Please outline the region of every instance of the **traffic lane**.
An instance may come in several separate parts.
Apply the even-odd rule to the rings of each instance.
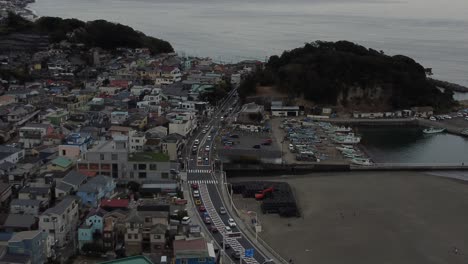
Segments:
[[[212,200],[213,205],[219,213],[219,209],[221,206],[225,207],[215,185],[208,185],[207,187],[210,194],[211,202]],[[259,253],[256,247],[247,239],[246,239],[244,233],[242,237],[242,238],[238,240],[241,245],[246,249],[254,248],[255,253],[254,257],[258,262],[263,263],[266,259],[263,255]],[[219,215],[223,222],[227,225],[228,221],[231,217],[229,213],[223,215]],[[237,227],[233,228],[233,232],[241,232],[241,230]]]

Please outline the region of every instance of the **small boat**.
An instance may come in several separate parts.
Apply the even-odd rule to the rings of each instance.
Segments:
[[[423,133],[427,134],[431,134],[440,133],[445,131],[445,128],[439,128],[429,127],[431,128],[427,128],[423,130]]]
[[[350,160],[352,161],[351,162],[357,165],[368,166],[369,166],[373,165],[372,161],[370,159],[354,158]]]

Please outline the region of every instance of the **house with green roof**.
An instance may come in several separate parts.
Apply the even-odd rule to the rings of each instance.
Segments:
[[[170,159],[168,155],[163,153],[157,152],[151,152],[140,152],[130,153],[128,159],[128,176],[129,180],[139,182],[147,182],[156,181],[164,179],[169,179],[170,175]]]
[[[73,161],[64,157],[57,157],[51,161],[47,168],[50,171],[66,171],[72,168],[73,165]]]

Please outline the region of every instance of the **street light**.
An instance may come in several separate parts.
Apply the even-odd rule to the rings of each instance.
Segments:
[[[257,230],[258,220],[258,216],[257,212],[253,211],[247,211],[247,214],[252,215],[250,214],[255,214],[255,226],[254,224],[255,230],[255,234],[256,242],[258,242],[258,234]]]

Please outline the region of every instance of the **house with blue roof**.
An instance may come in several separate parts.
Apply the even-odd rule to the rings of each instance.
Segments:
[[[67,157],[74,159],[80,158],[82,154],[86,152],[91,145],[93,141],[91,135],[88,133],[70,133],[65,139],[65,143],[58,146],[59,156]]]
[[[80,197],[83,205],[87,205],[92,207],[96,207],[99,205],[99,201],[104,198],[110,198],[114,192],[116,186],[115,182],[112,178],[107,176],[100,175],[90,179],[90,180],[86,183],[79,187],[76,196]]]

